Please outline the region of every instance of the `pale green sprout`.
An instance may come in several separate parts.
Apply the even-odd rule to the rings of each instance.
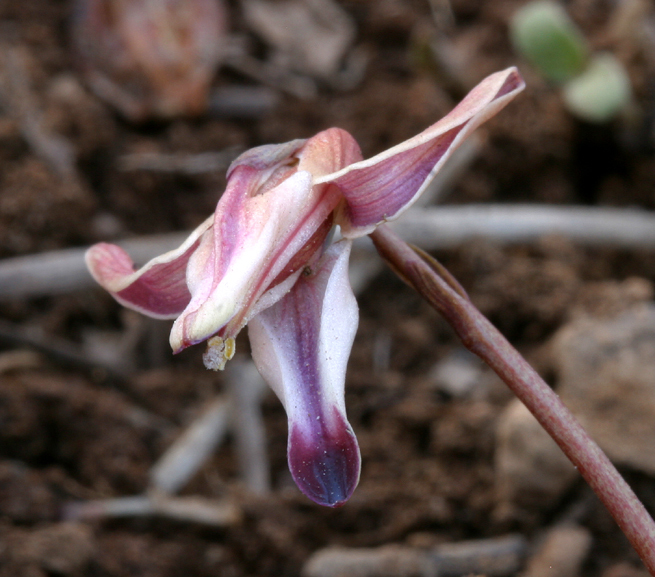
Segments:
[[[565,85],[563,91],[565,102],[569,110],[581,118],[590,122],[601,123],[611,120],[631,100],[631,92],[630,81],[624,67],[611,53],[600,53],[594,57],[585,71]]]
[[[558,4],[549,0],[537,0],[526,5],[515,14],[512,20],[510,30],[513,45],[542,75],[552,82],[564,83],[583,71],[587,62],[589,51],[584,37],[563,8]]]
[[[628,107],[631,100],[631,86],[627,72],[619,60],[609,53],[591,54],[584,36],[560,4],[551,0],[535,0],[517,11],[510,24],[510,34],[515,49],[533,65],[547,80],[561,85],[565,105],[572,114],[585,121],[593,123],[604,123],[611,120]]]

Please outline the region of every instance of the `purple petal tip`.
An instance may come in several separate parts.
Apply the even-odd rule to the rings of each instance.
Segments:
[[[356,438],[349,424],[340,417],[340,425],[336,431],[330,431],[322,427],[308,438],[299,427],[292,427],[289,434],[288,455],[289,468],[298,487],[306,496],[318,504],[330,507],[340,507],[350,498],[359,481],[361,458]]]

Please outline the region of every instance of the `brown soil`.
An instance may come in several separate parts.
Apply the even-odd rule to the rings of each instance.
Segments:
[[[360,484],[349,504],[334,511],[313,505],[295,489],[286,465],[286,417],[274,395],[265,396],[264,409],[273,491],[267,498],[251,496],[241,485],[234,443],[231,436],[194,478],[183,494],[233,501],[243,512],[242,521],[222,530],[166,519],[99,520],[89,523],[61,523],[69,502],[138,494],[146,490],[150,467],[210,398],[223,389],[222,377],[204,371],[198,349],[170,358],[157,329],[145,326],[157,351],[143,347],[133,352],[136,368],[125,381],[112,380],[103,369],[79,370],[42,358],[18,361],[0,374],[0,577],[69,575],[172,577],[177,575],[296,576],[311,553],[329,545],[368,547],[390,544],[429,545],[520,532],[532,541],[573,509],[595,539],[583,574],[596,575],[621,562],[627,575],[639,561],[610,518],[581,480],[554,507],[518,510],[510,516],[499,513],[494,484],[494,434],[497,418],[512,396],[488,374],[489,385],[482,394],[456,397],[435,387],[429,373],[438,360],[461,347],[444,321],[388,271],[376,278],[360,298],[361,321],[349,367],[346,404],[361,447],[363,464]],[[491,72],[519,62],[528,83],[528,90],[484,129],[485,141],[478,158],[454,186],[447,202],[538,202],[655,208],[655,172],[652,87],[655,81],[655,63],[630,39],[609,37],[612,1],[572,0],[570,10],[594,46],[614,49],[629,66],[642,123],[616,122],[598,129],[575,121],[563,108],[559,95],[514,55],[507,37],[507,18],[523,1],[451,0],[456,24],[442,32],[461,63],[454,78],[415,56],[434,28],[428,1],[354,0],[340,2],[358,24],[357,42],[370,58],[365,76],[355,88],[342,93],[321,84],[317,100],[304,101],[281,93],[279,105],[255,121],[207,117],[132,125],[85,88],[75,66],[68,29],[72,0],[0,0],[0,41],[21,51],[45,129],[69,139],[77,155],[78,183],[63,180],[22,136],[20,119],[0,91],[0,257],[9,257],[141,234],[188,230],[210,214],[225,183],[222,174],[186,175],[118,171],[119,156],[141,151],[197,153],[305,137],[333,125],[351,131],[367,157],[411,136],[443,115],[471,84]],[[655,281],[655,253],[580,248],[563,239],[550,238],[530,247],[505,247],[481,240],[437,255],[469,291],[475,303],[547,377],[548,365],[542,345],[577,310],[620,306],[611,289],[629,276]],[[99,289],[59,296],[1,302],[0,316],[15,323],[82,346],[90,330],[103,330],[118,338],[138,322]],[[648,507],[655,507],[654,479],[635,471],[623,471]],[[222,68],[214,81],[217,86],[250,81]],[[390,344],[389,365],[373,366],[381,338]],[[233,33],[247,34],[236,2],[231,3]],[[18,349],[5,341],[0,360]],[[247,351],[247,340],[239,339],[240,351]]]

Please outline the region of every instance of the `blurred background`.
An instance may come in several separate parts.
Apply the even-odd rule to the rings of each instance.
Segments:
[[[493,373],[462,348],[445,322],[381,264],[366,242],[358,245],[351,269],[362,315],[346,382],[348,414],[362,449],[362,480],[352,499],[340,510],[321,509],[299,493],[287,469],[285,411],[251,366],[245,330],[237,342],[237,356],[224,374],[205,371],[201,345],[173,357],[167,342],[170,325],[124,310],[93,283],[83,267],[83,248],[97,241],[127,241],[138,263],[173,246],[212,212],[225,185],[225,171],[237,154],[253,146],[305,138],[334,125],[350,131],[367,158],[422,131],[449,111],[482,77],[516,64],[527,82],[526,91],[464,144],[421,202],[398,221],[400,232],[437,256],[461,282],[475,303],[555,388],[614,460],[651,512],[655,506],[655,216],[655,9],[649,0],[574,0],[558,2],[495,0],[0,0],[0,576],[281,576],[546,575],[626,577],[646,576],[629,544],[577,473]],[[433,232],[411,236],[420,218],[435,218]]]

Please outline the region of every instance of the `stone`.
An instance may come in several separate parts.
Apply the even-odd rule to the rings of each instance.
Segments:
[[[592,536],[588,530],[579,526],[571,525],[561,525],[550,529],[541,544],[528,562],[527,567],[521,577],[578,577],[583,562],[588,554],[592,544]]]
[[[394,545],[389,545],[384,547],[367,549],[352,549],[335,547],[321,550],[312,555],[303,569],[302,577],[437,577],[436,569],[427,555],[422,551]]]
[[[523,404],[515,398],[506,408],[500,416],[496,432],[495,467],[497,496],[500,508],[515,507],[546,509],[557,503],[563,494],[568,489],[578,476],[577,471],[560,449]]]
[[[484,373],[482,361],[477,357],[465,349],[458,349],[436,362],[429,375],[431,385],[436,389],[454,398],[465,398],[473,396],[484,388],[486,384],[483,379]]]
[[[589,433],[617,464],[626,465],[655,475],[655,341],[655,305],[649,303],[636,305],[611,318],[584,317],[573,320],[556,334],[552,343],[552,356],[556,373],[558,377],[557,390],[563,401],[578,418]]]

